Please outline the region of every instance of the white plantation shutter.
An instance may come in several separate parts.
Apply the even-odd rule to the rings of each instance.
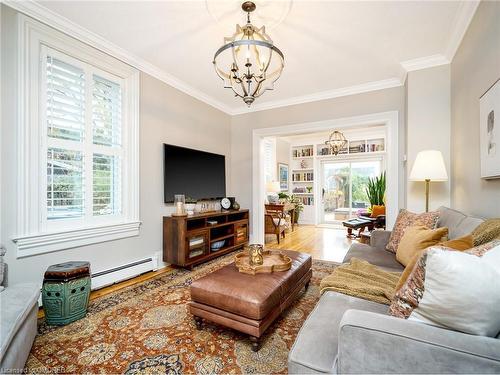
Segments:
[[[276,142],[274,138],[265,138],[263,142],[264,156],[264,160],[265,182],[267,183],[276,180]]]
[[[121,166],[122,146],[122,89],[119,78],[115,81],[103,77],[104,73],[97,73],[95,68],[82,62],[48,49],[46,60],[46,91],[47,155],[47,202],[46,219],[52,221],[71,218],[80,218],[86,221],[91,221],[93,217],[120,215],[122,206],[122,170]]]
[[[51,137],[76,141],[82,141],[85,124],[85,79],[83,70],[48,55],[46,72],[47,76],[46,82],[47,88],[47,109],[46,113],[48,130],[48,136]]]
[[[108,215],[120,212],[121,202],[120,198],[121,196],[121,185],[120,181],[121,171],[119,157],[100,154],[93,154],[93,215]]]
[[[119,146],[121,143],[121,125],[122,121],[121,112],[121,86],[102,77],[95,75],[93,77],[93,108],[92,112],[93,134],[93,140],[94,144],[110,146]]]
[[[83,163],[82,152],[53,148],[49,148],[47,154],[47,219],[57,219],[83,216],[84,212]]]

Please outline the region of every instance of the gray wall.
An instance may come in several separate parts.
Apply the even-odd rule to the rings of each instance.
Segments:
[[[441,151],[448,174],[450,173],[450,65],[445,65],[432,68],[409,72],[407,78],[407,113],[407,176],[409,176],[418,152],[429,149]],[[425,212],[425,183],[421,181],[408,181],[407,198],[407,209],[414,212]],[[429,208],[432,211],[440,206],[450,206],[450,181],[445,182],[431,182]]]
[[[326,100],[274,109],[233,116],[231,130],[231,158],[232,162],[231,185],[231,194],[237,197],[242,207],[251,208],[253,183],[252,178],[252,129],[290,125],[349,117],[389,111],[399,111],[400,148],[400,155],[397,156],[401,167],[404,151],[404,86]],[[399,195],[401,207],[404,202],[404,170],[400,172],[401,180],[399,184],[400,190]]]
[[[500,1],[482,1],[451,64],[451,158],[452,162],[451,185],[452,207],[477,215],[488,217],[500,217],[500,179],[494,180],[484,180],[480,178],[479,127],[479,98],[500,76]]]
[[[208,151],[226,155],[228,173],[230,164],[230,116],[183,93],[146,74],[141,74],[140,93],[140,219],[142,223],[139,236],[131,238],[66,250],[16,260],[16,250],[14,244],[10,239],[15,233],[16,213],[16,190],[13,178],[16,172],[16,92],[16,35],[13,23],[15,12],[2,5],[2,125],[1,129],[2,181],[11,181],[1,186],[2,228],[1,239],[7,248],[6,260],[9,265],[9,280],[10,284],[22,282],[41,282],[44,272],[48,265],[71,260],[87,260],[91,262],[93,272],[103,270],[153,255],[162,250],[162,216],[170,212],[171,208],[163,204],[163,156],[162,143],[169,143]],[[227,173],[227,186],[231,175]]]

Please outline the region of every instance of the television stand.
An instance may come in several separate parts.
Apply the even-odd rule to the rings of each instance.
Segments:
[[[218,211],[201,213],[187,216],[163,216],[163,261],[175,265],[188,268],[192,267],[244,247],[248,243],[249,235],[249,210],[238,210]]]

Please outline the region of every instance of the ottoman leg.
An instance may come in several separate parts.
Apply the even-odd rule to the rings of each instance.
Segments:
[[[261,343],[260,342],[260,338],[254,336],[250,336],[249,338],[251,342],[253,352],[257,352],[260,348]]]
[[[305,285],[305,291],[307,291],[309,287],[310,281],[307,281]]]
[[[194,320],[195,320],[196,327],[198,330],[202,329],[202,318],[197,316],[194,316]]]

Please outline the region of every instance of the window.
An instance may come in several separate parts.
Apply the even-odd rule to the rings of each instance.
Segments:
[[[80,42],[26,17],[20,15],[21,33],[26,35],[25,44],[20,46],[21,58],[22,107],[24,116],[20,117],[19,170],[18,181],[20,185],[18,235],[14,240],[18,246],[18,256],[28,256],[50,251],[137,235],[139,226],[138,213],[138,71],[131,67]]]
[[[277,175],[276,152],[276,142],[275,138],[265,138],[263,142],[264,154],[264,165],[265,181],[266,183],[278,180],[276,176]]]
[[[122,117],[122,86],[118,77],[106,78],[102,77],[105,73],[90,65],[73,59],[49,48],[44,48],[42,61],[46,61],[42,87],[46,94],[40,105],[46,117],[47,131],[47,203],[45,219],[49,221],[60,221],[72,218],[81,218],[88,223],[97,217],[121,215],[121,188],[122,180],[121,166],[122,144],[121,139]]]

